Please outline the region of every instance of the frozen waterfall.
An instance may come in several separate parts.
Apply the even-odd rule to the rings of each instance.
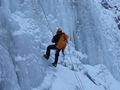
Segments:
[[[44,61],[38,62],[43,59],[41,53],[45,52],[46,46],[51,43],[49,42],[52,35],[51,31],[55,34],[55,30],[59,27],[63,28],[64,32],[68,33],[70,37],[70,46],[74,47],[76,51],[82,52],[89,57],[80,60],[83,63],[93,65],[100,64],[104,64],[111,71],[113,75],[116,79],[120,80],[120,43],[120,32],[118,29],[113,17],[116,15],[112,11],[108,11],[100,4],[101,0],[0,0],[0,90],[14,90],[31,90],[31,88],[39,86],[38,83],[42,82],[45,72],[48,68],[44,63]],[[45,16],[41,8],[43,7],[49,21],[52,30],[49,29],[48,24],[46,21]]]

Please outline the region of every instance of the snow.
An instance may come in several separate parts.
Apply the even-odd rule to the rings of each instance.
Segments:
[[[0,90],[120,90],[120,84],[119,79],[120,71],[119,73],[120,65],[119,59],[120,57],[120,50],[119,46],[120,42],[119,37],[120,37],[120,33],[114,20],[115,17],[119,16],[119,14],[114,14],[115,10],[109,10],[104,8],[101,4],[101,0],[87,0],[89,1],[83,0],[82,1],[76,0],[43,0],[16,0],[16,2],[13,0],[0,0],[0,63]],[[64,28],[62,30],[70,36],[68,45],[65,51],[65,56],[64,58],[61,52],[58,65],[56,68],[50,66],[54,59],[55,52],[52,51],[51,56],[49,61],[45,61],[42,57],[46,50],[46,47],[52,42],[50,42],[53,35],[55,34],[58,27]],[[114,6],[119,0],[106,0],[110,5]],[[49,28],[48,23],[45,18],[45,14],[47,18],[49,22],[50,26]],[[41,5],[45,11],[44,15],[40,5]],[[119,6],[118,2],[116,6]]]
[[[107,71],[103,65],[98,65],[94,67],[93,66],[85,65],[85,66],[88,70],[90,74],[93,77],[91,78],[96,78],[94,79],[97,84],[96,86],[84,73],[80,71],[76,72],[76,71],[69,70],[69,68],[65,67],[61,66],[63,65],[58,65],[58,67],[56,68],[53,67],[52,70],[50,66],[49,70],[50,71],[48,71],[46,76],[41,86],[37,88],[32,89],[35,90],[48,90],[46,89],[53,90],[62,90],[60,89],[69,90],[118,90],[119,87],[120,89],[119,82],[116,82],[116,81],[111,75],[109,71]],[[104,68],[105,72],[103,71],[102,71],[101,67]],[[78,78],[77,80],[75,75],[76,75],[79,77],[79,81]]]

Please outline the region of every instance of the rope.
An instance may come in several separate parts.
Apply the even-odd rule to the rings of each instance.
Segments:
[[[40,1],[40,6],[43,12],[45,17],[48,24],[48,28],[49,26],[51,33],[52,31],[52,36],[54,34],[51,27],[48,19],[44,9],[43,8],[41,4],[41,3]],[[63,63],[65,60],[65,54],[63,54]]]
[[[73,71],[76,79],[78,81],[79,87],[81,90],[85,90],[82,84],[82,82],[78,75],[75,71]],[[70,61],[72,64],[73,67],[73,63],[71,58],[69,45],[68,44],[68,49],[70,57]]]
[[[77,81],[77,80],[80,88],[83,90],[84,90],[81,80],[80,80],[79,76],[77,75],[77,73],[75,73],[75,71],[73,71],[74,72],[74,74]],[[52,34],[53,34],[52,29],[46,15],[47,16],[40,2],[40,6],[45,16],[46,20],[48,24],[48,26],[51,29]],[[70,61],[71,61],[72,65],[73,66],[73,63],[71,58],[71,55],[70,55]],[[70,50],[68,50],[69,51],[69,54],[70,54]],[[63,57],[63,60],[64,60],[64,57]],[[69,46],[68,46],[69,47]],[[64,56],[64,55],[63,55]]]
[[[54,34],[51,27],[48,19],[44,9],[43,8],[41,3],[40,1],[40,6],[42,10],[46,20],[48,24],[48,28],[49,27],[51,32],[53,33],[51,34]]]

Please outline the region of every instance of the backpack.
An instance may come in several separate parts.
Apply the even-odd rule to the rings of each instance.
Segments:
[[[70,37],[66,34],[64,33],[63,32],[56,46],[56,48],[61,49],[65,49],[65,48],[67,44],[68,40],[66,40]]]

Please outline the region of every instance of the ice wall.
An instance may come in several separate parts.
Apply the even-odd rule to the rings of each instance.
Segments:
[[[1,52],[0,59],[0,90],[30,90],[34,87],[37,87],[44,78],[46,69],[47,69],[47,67],[43,65],[42,61],[39,62],[39,60],[42,60],[40,56],[40,49],[38,48],[40,44],[36,42],[34,36],[37,36],[35,37],[39,36],[40,30],[36,35],[33,33],[32,35],[26,32],[22,34],[20,30],[27,31],[20,26],[19,22],[15,21],[18,19],[16,18],[12,18],[12,14],[16,11],[19,11],[19,8],[22,12],[23,10],[22,8],[24,5],[20,7],[19,5],[21,5],[20,3],[23,3],[24,0],[22,0],[19,2],[19,0],[0,0],[0,54]],[[28,32],[31,30],[27,28],[26,28]],[[13,34],[17,32],[19,33],[17,34]],[[31,9],[30,7],[29,11]],[[32,13],[32,10],[31,11]],[[20,19],[19,20],[20,22]],[[23,24],[24,26],[24,23]]]
[[[86,60],[81,60],[85,63],[87,63],[93,65],[100,63],[106,65],[116,78],[119,79],[119,75],[120,73],[118,68],[120,67],[119,64],[119,43],[120,43],[118,38],[120,37],[120,33],[114,20],[114,15],[112,12],[112,11],[107,10],[100,5],[101,0],[97,1],[88,0],[86,3],[86,0],[82,0],[82,2],[81,2],[78,0],[76,1],[77,15],[78,15],[77,18],[77,28],[75,31],[76,35],[75,40],[76,44],[75,45],[77,50],[81,51],[88,54],[88,59]]]
[[[70,37],[70,39],[73,43],[76,49],[88,55],[88,59],[84,60],[80,60],[84,63],[87,63],[93,65],[101,63],[107,66],[110,71],[111,69],[111,71],[116,78],[119,78],[119,73],[120,75],[119,68],[119,53],[118,55],[119,49],[119,42],[118,38],[120,37],[119,32],[114,20],[114,13],[113,15],[112,11],[106,11],[105,8],[103,8],[101,4],[100,5],[101,0],[97,1],[87,0],[89,1],[84,0],[80,1],[81,0],[70,0],[60,1],[60,0],[52,2],[52,1],[45,3],[48,1],[44,0],[42,3],[44,9],[48,17],[50,16],[54,16],[53,17],[52,19],[50,19],[50,23],[54,31],[57,27],[61,26],[65,32],[69,33]],[[112,2],[116,3],[118,1],[111,0],[111,4]],[[55,19],[56,22],[54,22],[53,18]],[[117,70],[116,72],[114,71]]]
[[[1,52],[0,61],[2,62],[0,70],[0,82],[0,90],[8,90],[7,88],[12,88],[10,89],[9,90],[17,90],[14,88],[17,88],[23,90],[30,90],[34,87],[35,87],[39,86],[44,78],[45,74],[45,70],[47,69],[45,65],[42,61],[40,52],[42,52],[49,43],[50,45],[50,38],[52,37],[52,33],[55,34],[57,26],[58,27],[62,27],[64,31],[64,32],[68,33],[73,46],[79,51],[87,54],[88,55],[88,59],[84,60],[82,60],[83,63],[87,63],[93,65],[100,63],[102,63],[106,65],[113,73],[113,75],[117,78],[119,78],[120,73],[119,72],[119,63],[117,63],[119,59],[119,53],[118,55],[119,45],[119,36],[117,31],[113,31],[117,28],[116,27],[113,20],[112,21],[112,16],[106,15],[105,16],[102,10],[102,6],[98,5],[97,2],[90,0],[81,0],[83,1],[75,0],[0,0],[0,54]],[[45,16],[42,9],[43,8],[48,19],[50,25],[50,29],[48,26],[48,22],[46,22]],[[107,22],[109,18],[110,22]],[[7,85],[9,86],[7,87],[3,87]],[[1,82],[5,82],[6,83],[1,83]],[[109,14],[111,13],[106,13]],[[37,62],[40,61],[39,63]]]
[[[0,37],[1,43],[0,41],[1,49],[1,54],[2,52],[0,61],[3,62],[1,66],[0,83],[0,90],[11,90],[15,90],[19,89],[24,90],[30,90],[35,87],[39,86],[44,78],[46,72],[45,72],[47,68],[40,57],[44,54],[43,53],[42,51],[46,49],[47,44],[49,44],[50,39],[56,32],[56,28],[61,27],[63,28],[64,32],[66,32],[71,36],[71,40],[74,41],[73,34],[73,29],[75,29],[74,18],[74,13],[71,12],[72,7],[71,6],[71,2],[64,2],[61,0],[52,1],[44,0],[0,0]],[[49,21],[51,28],[48,27],[48,23],[46,21],[42,8],[45,10],[45,13]],[[66,19],[63,18],[66,17]],[[2,53],[5,52],[7,53]],[[4,74],[5,71],[5,76]],[[6,76],[9,75],[11,76]]]

